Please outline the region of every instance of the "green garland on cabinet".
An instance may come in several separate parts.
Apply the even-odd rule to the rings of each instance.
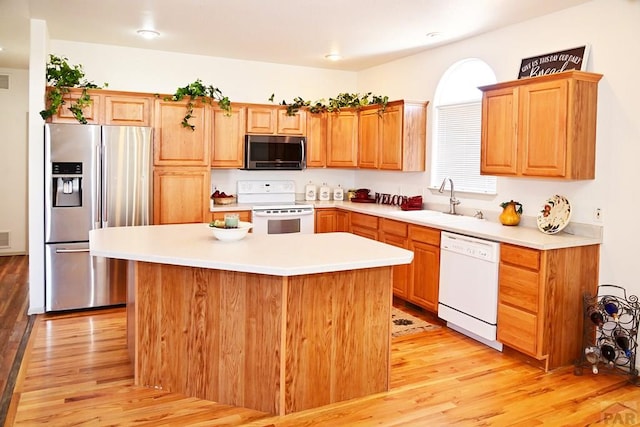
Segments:
[[[311,113],[336,112],[343,108],[361,108],[370,105],[378,104],[380,107],[379,113],[384,113],[389,100],[388,96],[373,95],[371,91],[362,95],[358,93],[340,93],[334,98],[329,98],[328,104],[323,98],[313,103],[300,97],[295,97],[292,102],[288,103],[284,100],[279,104],[287,107],[287,115],[295,115],[300,109],[307,108]],[[272,94],[269,99],[270,102],[274,102],[275,94]]]
[[[45,120],[51,117],[57,113],[62,105],[67,104],[63,97],[70,92],[70,88],[83,88],[82,92],[80,96],[76,101],[71,103],[69,109],[77,120],[83,124],[87,124],[87,120],[84,116],[83,109],[91,104],[91,98],[86,89],[103,89],[94,83],[83,79],[85,75],[81,65],[69,65],[68,58],[49,55],[49,61],[46,68],[46,75],[47,85],[50,86],[46,96],[47,109],[40,111],[40,116]],[[103,87],[108,87],[108,83],[104,83]]]
[[[231,115],[231,102],[227,96],[223,96],[221,91],[217,88],[211,85],[204,85],[200,79],[197,80],[183,87],[178,88],[173,96],[164,98],[165,101],[180,101],[187,97],[189,99],[186,106],[187,111],[181,123],[183,127],[189,127],[192,131],[196,128],[189,121],[193,116],[194,103],[198,100],[211,105],[213,101],[217,101],[219,107],[224,110],[226,115]]]

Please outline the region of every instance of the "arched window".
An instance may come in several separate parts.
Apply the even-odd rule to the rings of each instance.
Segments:
[[[436,90],[434,106],[434,118],[433,147],[431,169],[431,188],[438,188],[445,177],[453,179],[456,190],[475,193],[496,193],[496,177],[480,175],[481,102],[482,93],[477,87],[496,83],[495,74],[485,62],[479,59],[473,58],[460,61],[450,67],[441,78]]]

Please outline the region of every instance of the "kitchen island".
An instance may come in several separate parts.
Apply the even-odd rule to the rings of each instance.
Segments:
[[[97,229],[90,232],[91,255],[129,260],[127,317],[129,350],[134,364],[135,384],[162,389],[204,399],[281,415],[388,390],[390,367],[390,327],[392,292],[392,266],[411,263],[413,252],[346,233],[271,235],[250,235],[238,242],[216,241],[205,223]]]

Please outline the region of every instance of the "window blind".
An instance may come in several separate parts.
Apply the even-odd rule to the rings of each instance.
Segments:
[[[444,178],[448,177],[453,180],[456,190],[477,193],[496,194],[496,177],[480,175],[480,147],[481,125],[481,101],[470,102],[436,106],[436,133],[437,139],[435,143],[434,168],[432,176],[432,186],[438,188]]]

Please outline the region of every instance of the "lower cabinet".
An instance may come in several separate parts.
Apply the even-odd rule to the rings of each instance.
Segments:
[[[380,226],[379,241],[408,250],[408,224],[403,222],[382,218],[379,221]],[[397,265],[393,267],[393,294],[398,297],[403,299],[407,299],[410,277],[409,275],[410,267],[407,263],[402,265]]]
[[[439,278],[440,258],[440,230],[427,227],[413,225],[409,225],[408,229],[409,243],[409,249],[414,252],[414,258],[409,268],[409,274],[407,300],[421,307],[437,314],[438,304]]]
[[[321,208],[315,210],[315,233],[342,232],[349,232],[349,212],[334,208]]]
[[[154,172],[153,224],[166,224],[210,222],[210,201],[209,197],[210,181],[210,168],[182,167],[155,167]]]
[[[594,245],[543,251],[507,244],[501,244],[499,275],[498,318],[497,338],[502,343],[544,363],[546,370],[570,364],[581,354],[583,319],[582,295],[586,292],[596,295],[598,280],[599,245]]]
[[[354,234],[374,240],[378,240],[378,217],[371,215],[363,214],[354,212],[350,212],[350,232]]]
[[[337,210],[333,208],[325,208],[321,209],[315,209],[315,233],[324,233],[335,232],[337,227],[336,224],[336,218]]]

